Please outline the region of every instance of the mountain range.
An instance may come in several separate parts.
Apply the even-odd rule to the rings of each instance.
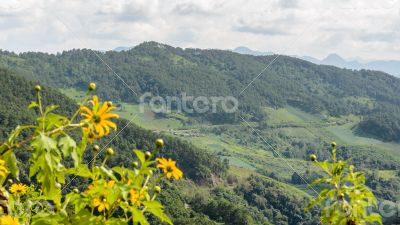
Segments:
[[[400,77],[400,61],[396,60],[364,60],[360,58],[354,59],[346,59],[337,54],[333,53],[327,56],[321,60],[310,56],[294,56],[296,57],[316,64],[325,65],[330,65],[342,68],[353,69],[357,70],[364,69],[375,70],[385,72],[392,75]],[[246,47],[241,46],[234,49],[233,51],[237,53],[253,55],[258,56],[262,56],[273,55],[274,53],[269,51],[265,52],[252,50]]]

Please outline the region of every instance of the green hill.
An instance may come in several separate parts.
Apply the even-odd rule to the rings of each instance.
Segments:
[[[266,106],[275,107],[293,106],[314,114],[324,114],[332,116],[342,116],[352,114],[364,116],[359,128],[360,134],[376,136],[386,141],[400,141],[400,120],[399,116],[400,106],[400,79],[381,72],[364,70],[356,71],[327,66],[317,65],[293,57],[281,56],[253,83],[252,79],[276,56],[259,56],[241,55],[228,51],[173,48],[169,46],[153,42],[145,42],[128,51],[118,52],[110,51],[103,53],[96,53],[118,74],[119,78],[89,49],[66,51],[58,54],[36,53],[31,52],[18,54],[0,52],[0,64],[18,72],[29,79],[44,82],[52,87],[84,89],[89,81],[95,80],[102,86],[108,88],[99,91],[102,96],[122,102],[137,102],[140,95],[148,91],[154,95],[175,96],[184,92],[193,96],[238,96],[240,110],[235,114],[228,114],[221,112],[213,114],[197,115],[214,123],[235,122],[240,121],[238,114],[252,120],[262,121],[264,117],[261,108]],[[122,84],[121,79],[125,82],[128,88]],[[131,89],[139,95],[134,94]]]

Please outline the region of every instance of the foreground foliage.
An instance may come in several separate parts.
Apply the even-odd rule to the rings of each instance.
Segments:
[[[336,151],[336,143],[332,142],[332,162],[327,161],[318,162],[316,155],[311,155],[310,159],[316,163],[328,176],[328,177],[315,180],[311,185],[322,184],[326,184],[330,188],[323,188],[315,199],[312,200],[306,209],[307,210],[317,205],[323,206],[322,213],[320,219],[322,224],[353,225],[361,225],[377,222],[382,225],[380,214],[368,212],[372,208],[377,206],[377,201],[373,193],[365,185],[365,178],[362,172],[355,171],[355,167],[348,162],[337,160]]]
[[[100,163],[97,159],[106,146],[102,149],[97,144],[93,144],[92,157],[88,165],[83,162],[83,156],[89,143],[94,143],[110,133],[110,128],[117,129],[117,125],[110,120],[119,116],[112,112],[114,108],[111,102],[101,102],[96,95],[89,100],[91,93],[96,87],[92,82],[85,98],[78,109],[70,118],[56,113],[57,106],[51,105],[43,107],[40,86],[35,87],[37,94],[37,101],[32,101],[29,108],[40,112],[35,124],[15,128],[0,146],[0,196],[2,200],[0,206],[1,213],[0,224],[106,224],[149,224],[147,214],[152,214],[164,222],[172,224],[170,218],[164,213],[162,204],[155,199],[161,193],[161,187],[156,185],[164,178],[173,179],[181,179],[183,174],[176,166],[176,162],[165,158],[155,158],[156,154],[161,150],[164,144],[163,140],[158,139],[151,152],[144,152],[137,150],[133,150],[137,160],[133,162],[130,168],[119,166],[109,168],[106,161],[114,155],[114,151],[111,147],[106,149],[106,154]],[[29,170],[30,186],[19,182],[19,172],[18,163],[15,153],[15,149],[22,149],[31,152],[29,159]],[[74,179],[86,179],[89,184],[84,190],[73,189],[68,192],[68,187]],[[66,182],[67,176],[72,176],[71,181]],[[83,120],[78,120],[78,116],[82,116]],[[72,163],[68,163],[69,158]]]

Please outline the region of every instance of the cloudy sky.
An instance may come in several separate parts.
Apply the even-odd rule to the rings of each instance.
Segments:
[[[360,57],[367,59],[400,59],[400,13],[398,0],[361,1],[357,0],[200,0],[88,0],[84,1],[68,0],[43,1],[39,0],[9,0],[0,2],[0,48],[17,52],[34,51],[56,52],[76,48],[88,48],[106,50],[121,46],[133,46],[145,41],[156,41],[174,46],[204,48],[232,49],[238,46],[244,46],[261,51],[272,51],[277,53],[293,55],[310,55],[320,59],[330,53],[337,53],[347,58]]]

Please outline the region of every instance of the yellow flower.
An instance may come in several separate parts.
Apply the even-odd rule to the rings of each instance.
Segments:
[[[82,129],[85,136],[86,137],[87,137],[90,143],[93,143],[94,140],[99,138],[102,136],[100,136],[94,132],[92,128],[87,127],[83,127]]]
[[[10,190],[11,193],[16,194],[21,194],[21,195],[25,194],[28,190],[28,186],[24,184],[20,183],[18,184],[12,184],[9,190]]]
[[[99,207],[96,209],[100,212],[102,212],[104,210],[109,210],[110,207],[105,197],[106,196],[102,196],[98,198],[94,198],[92,202],[92,204],[94,208]]]
[[[166,175],[169,180],[172,176],[177,180],[179,180],[183,175],[182,171],[176,167],[176,162],[170,159],[162,158],[157,158],[156,160],[160,163],[156,166],[159,168],[163,169],[164,174]]]
[[[8,173],[8,171],[6,167],[5,162],[4,160],[0,159],[0,177],[6,177]]]
[[[143,189],[142,189],[139,191],[138,191],[134,189],[133,189],[129,191],[129,194],[130,200],[133,205],[137,205],[140,206],[142,200],[144,200],[145,196],[145,192],[147,192]]]
[[[101,137],[110,133],[110,127],[115,129],[115,131],[117,127],[115,123],[112,122],[108,119],[112,118],[116,118],[120,117],[116,114],[110,112],[114,109],[114,108],[110,102],[104,102],[102,105],[97,96],[93,96],[92,100],[88,101],[92,106],[92,110],[85,106],[80,107],[82,112],[81,115],[82,116],[86,118],[83,120],[89,123],[93,126],[95,132]]]
[[[114,187],[115,183],[115,181],[113,180],[109,180],[111,181],[106,182],[104,185],[105,188],[112,189]]]
[[[90,184],[86,190],[85,189],[84,194],[88,194],[87,195],[92,193],[94,191],[95,187],[93,184]]]
[[[107,189],[112,189],[114,187],[115,183],[114,179],[104,183],[104,188],[106,188],[106,190],[103,190],[102,194],[105,195],[107,195],[108,194]],[[88,186],[87,190],[84,191],[84,194],[92,194],[96,192],[96,188],[98,187],[98,181],[97,183],[93,183]]]
[[[6,216],[1,216],[0,219],[0,225],[20,225],[19,220],[18,222],[18,218],[13,218],[12,216],[8,215]]]

